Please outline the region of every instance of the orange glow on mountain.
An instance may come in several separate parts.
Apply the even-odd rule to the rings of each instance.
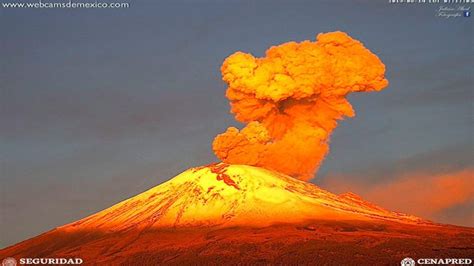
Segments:
[[[228,165],[224,163],[220,163],[202,167],[193,168],[158,186],[96,214],[72,224],[63,227],[64,230],[90,229],[99,230],[121,230],[132,228],[152,228],[202,226],[217,226],[224,227],[240,225],[245,226],[266,226],[282,223],[296,223],[314,219],[323,220],[370,220],[374,219],[389,220],[407,223],[426,223],[428,222],[416,217],[388,211],[367,202],[353,194],[346,194],[339,196],[327,192],[312,184],[272,171],[245,165]]]
[[[250,54],[237,52],[225,59],[221,69],[223,79],[228,85],[226,96],[230,100],[231,110],[237,120],[247,124],[241,131],[232,126],[214,139],[213,149],[217,157],[226,163],[251,165],[273,170],[305,180],[312,178],[329,150],[329,137],[337,125],[337,121],[347,117],[352,117],[356,114],[346,97],[349,93],[358,92],[380,91],[388,85],[388,81],[384,78],[385,67],[378,57],[365,48],[362,43],[341,32],[332,32],[318,35],[316,41],[290,42],[271,47],[262,58],[256,58]]]
[[[223,264],[227,265],[280,264],[292,264],[299,262],[304,265],[314,264],[316,253],[318,263],[335,265],[366,264],[368,259],[370,265],[386,264],[403,259],[408,249],[413,257],[435,257],[442,254],[448,257],[465,257],[471,251],[466,248],[474,244],[474,229],[436,224],[416,217],[386,210],[364,200],[352,193],[337,195],[328,192],[314,185],[277,172],[251,166],[219,163],[190,169],[162,184],[102,211],[81,220],[57,228],[41,235],[0,251],[0,258],[11,257],[18,259],[24,257],[78,257],[84,260],[84,265],[192,265]]]

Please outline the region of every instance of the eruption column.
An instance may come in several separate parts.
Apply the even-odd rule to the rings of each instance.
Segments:
[[[347,117],[352,117],[356,114],[345,96],[352,92],[361,92],[380,91],[388,85],[388,81],[384,78],[385,67],[379,58],[364,47],[362,43],[341,32],[318,34],[315,42],[305,41],[299,43],[291,42],[272,47],[266,51],[265,57],[257,58],[250,54],[241,52],[234,53],[225,60],[221,68],[223,79],[228,85],[226,96],[230,100],[231,110],[237,120],[246,124],[242,131],[232,126],[215,138],[212,146],[217,157],[228,164],[243,164],[261,167],[281,172],[300,179],[307,180],[313,177],[329,150],[329,137],[337,125],[337,121]]]

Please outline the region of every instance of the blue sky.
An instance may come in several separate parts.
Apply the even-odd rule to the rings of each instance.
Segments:
[[[0,201],[0,248],[93,213],[154,186],[190,167],[216,161],[210,146],[213,137],[231,125],[239,126],[230,113],[219,71],[223,59],[239,49],[261,57],[269,46],[289,41],[314,40],[317,33],[341,30],[361,41],[385,63],[390,87],[379,93],[353,95],[349,97],[358,116],[340,123],[331,140],[331,151],[313,182],[323,186],[331,174],[336,173],[357,178],[357,182],[376,183],[396,178],[399,173],[422,170],[435,172],[462,169],[473,166],[472,118],[473,18],[441,18],[436,16],[437,5],[394,5],[384,1],[306,1],[260,1],[256,2],[182,1],[133,1],[130,8],[117,10],[90,10],[0,9],[1,55],[0,140],[1,144]],[[461,211],[470,211],[470,202]]]

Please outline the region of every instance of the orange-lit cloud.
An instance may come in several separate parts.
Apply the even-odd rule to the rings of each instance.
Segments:
[[[388,209],[399,211],[438,221],[442,212],[448,210],[453,207],[474,201],[474,168],[465,169],[441,174],[434,174],[419,172],[407,173],[393,179],[390,182],[378,184],[359,183],[352,181],[353,178],[334,176],[329,177],[323,186],[331,191],[338,192],[352,191],[362,196],[366,199],[382,206]],[[454,217],[442,217],[448,222],[454,222],[470,226],[474,225],[474,210],[465,210],[462,220]]]
[[[214,139],[213,149],[218,158],[227,163],[253,165],[278,171],[305,180],[312,178],[329,150],[329,137],[337,125],[337,121],[347,117],[352,117],[356,114],[346,97],[349,93],[358,92],[380,91],[388,85],[388,81],[384,78],[385,67],[378,57],[365,48],[362,43],[341,32],[332,32],[318,35],[315,42],[305,41],[299,43],[291,42],[272,47],[266,51],[265,57],[257,58],[248,53],[236,52],[225,60],[221,68],[223,79],[228,85],[226,96],[230,100],[231,110],[237,120],[247,124],[242,130],[232,127]]]

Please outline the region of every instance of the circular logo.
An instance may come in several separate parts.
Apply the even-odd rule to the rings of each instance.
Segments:
[[[401,262],[401,266],[415,266],[415,262],[412,258],[406,257],[408,258],[404,258]]]
[[[17,264],[17,262],[15,258],[11,257],[6,257],[8,258],[3,259],[2,264],[2,266],[16,266]]]

